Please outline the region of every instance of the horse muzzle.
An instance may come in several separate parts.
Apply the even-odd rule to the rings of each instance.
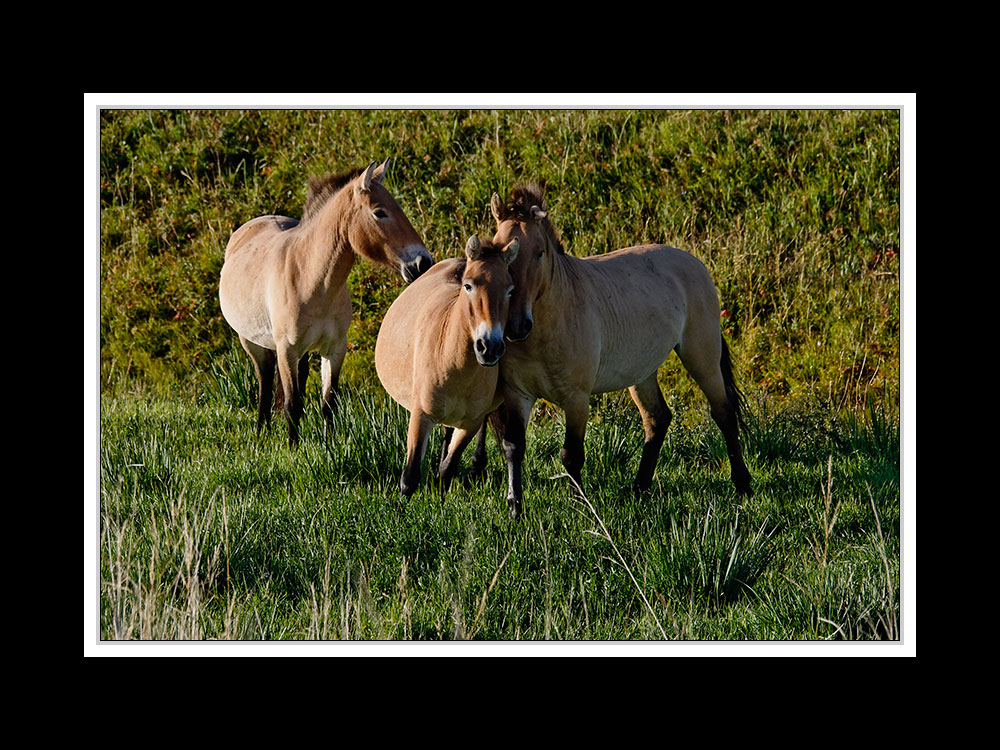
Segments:
[[[533,329],[533,320],[531,315],[517,318],[511,317],[508,321],[506,327],[505,335],[508,341],[515,342],[520,342],[526,340],[530,335]]]
[[[413,281],[429,269],[434,264],[428,249],[421,247],[410,253],[411,257],[401,263],[400,271],[403,278],[408,283]]]
[[[506,347],[502,335],[498,337],[479,337],[475,339],[474,344],[475,355],[477,360],[480,365],[488,367],[496,366],[505,352]]]

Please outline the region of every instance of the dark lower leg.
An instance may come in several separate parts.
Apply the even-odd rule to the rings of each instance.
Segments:
[[[582,469],[585,458],[583,443],[579,436],[567,433],[563,446],[560,452],[560,457],[564,467],[572,479],[582,488]]]
[[[655,373],[651,377],[629,388],[630,396],[638,409],[642,420],[645,439],[641,456],[640,465],[632,486],[635,493],[647,490],[651,485],[656,464],[672,415],[663,398]]]
[[[445,427],[442,442],[440,459],[439,460],[438,471],[439,477],[446,469],[449,446],[455,429],[451,427]]]
[[[503,409],[503,419],[504,425],[502,446],[508,465],[508,506],[510,519],[516,520],[520,517],[522,510],[522,467],[525,451],[525,422],[521,416],[509,409]]]
[[[419,485],[421,473],[421,464],[425,454],[427,442],[433,423],[426,415],[418,414],[411,414],[408,431],[407,442],[407,460],[400,479],[400,489],[403,496],[408,497],[414,493]]]
[[[582,493],[582,469],[585,460],[584,443],[586,428],[589,417],[589,405],[588,396],[584,396],[569,404],[564,407],[566,418],[566,430],[564,442],[560,455],[564,467],[569,475],[576,483]]]
[[[484,420],[484,423],[477,433],[476,442],[473,458],[470,468],[470,475],[477,476],[481,474],[485,469],[487,464],[486,443],[487,424]]]
[[[462,454],[473,436],[470,432],[458,429],[451,432],[446,452],[443,453],[438,475],[440,480],[442,497],[460,468]]]
[[[339,391],[339,379],[341,359],[332,359],[323,357],[321,361],[322,403],[322,413],[326,427],[332,431],[338,407]]]
[[[272,403],[275,367],[275,357],[273,353],[264,357],[259,362],[255,360],[255,366],[258,384],[257,434],[261,433],[264,428],[269,425]]]
[[[301,359],[293,359],[294,355],[289,352],[279,352],[277,358],[282,398],[282,405],[285,416],[289,434],[288,443],[291,448],[297,446],[299,439],[298,425],[303,411],[302,391],[299,381],[301,369]]]
[[[303,411],[303,402],[301,394],[297,388],[293,389],[286,388],[285,393],[284,410],[289,433],[289,447],[297,446],[299,439],[299,431],[298,427]]]
[[[751,486],[751,476],[744,462],[739,441],[739,425],[735,410],[727,406],[725,410],[717,412],[713,408],[712,415],[724,436],[731,467],[731,478],[738,494],[749,496],[753,494]]]
[[[322,405],[322,413],[326,426],[332,430],[338,405],[338,395],[336,387],[324,394]]]
[[[646,432],[639,468],[633,484],[634,489],[641,492],[648,490],[652,483],[653,475],[671,418],[671,413],[667,409],[664,419],[656,421],[652,428]]]
[[[240,336],[240,343],[252,360],[258,384],[257,409],[257,422],[256,431],[259,436],[264,427],[269,426],[273,393],[276,362],[276,355],[275,351],[259,346]]]

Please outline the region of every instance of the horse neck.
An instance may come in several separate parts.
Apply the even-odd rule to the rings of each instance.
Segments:
[[[472,339],[470,332],[471,326],[469,321],[468,308],[461,296],[462,292],[458,293],[448,309],[443,321],[440,338],[442,353],[459,368],[470,364],[480,367],[475,360]]]
[[[330,198],[320,212],[313,217],[303,226],[299,245],[302,257],[300,262],[308,269],[308,273],[319,283],[328,288],[344,286],[355,260],[355,253],[349,241],[350,203],[350,196],[344,193],[351,188],[346,187]]]
[[[579,259],[569,255],[556,252],[556,248],[549,243],[547,250],[552,259],[547,288],[540,298],[534,303],[534,307],[562,318],[571,313],[575,306],[566,307],[566,301],[579,297],[580,271],[578,267]]]

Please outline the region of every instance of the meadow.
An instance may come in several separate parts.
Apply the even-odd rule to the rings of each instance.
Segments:
[[[99,444],[94,596],[101,641],[237,641],[740,642],[899,641],[901,634],[900,116],[898,110],[135,110],[103,110],[99,117]],[[562,412],[542,401],[529,426],[524,518],[514,524],[506,518],[506,467],[493,437],[485,476],[457,483],[442,498],[426,465],[422,489],[406,501],[399,496],[407,414],[384,393],[374,373],[373,350],[381,318],[404,281],[361,260],[349,278],[354,308],[338,423],[326,434],[319,415],[316,367],[310,379],[301,445],[290,451],[280,414],[266,434],[256,436],[251,364],[218,310],[218,276],[228,235],[245,220],[266,213],[301,216],[308,176],[360,166],[392,157],[387,183],[436,259],[457,256],[471,232],[492,236],[489,196],[527,180],[545,180],[552,218],[569,252],[583,256],[649,241],[689,250],[707,265],[719,290],[723,327],[750,410],[743,449],[756,486],[751,499],[734,496],[724,446],[701,394],[672,356],[659,375],[674,417],[650,492],[634,499],[626,490],[638,465],[643,430],[627,393],[593,396],[581,498],[561,471]]]

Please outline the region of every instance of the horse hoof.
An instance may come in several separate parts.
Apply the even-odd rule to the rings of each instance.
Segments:
[[[512,499],[508,499],[509,507],[509,519],[512,521],[518,521],[521,515],[521,503],[518,502]]]
[[[646,481],[634,480],[629,487],[630,493],[633,498],[637,498],[649,491],[652,485],[652,481]]]

